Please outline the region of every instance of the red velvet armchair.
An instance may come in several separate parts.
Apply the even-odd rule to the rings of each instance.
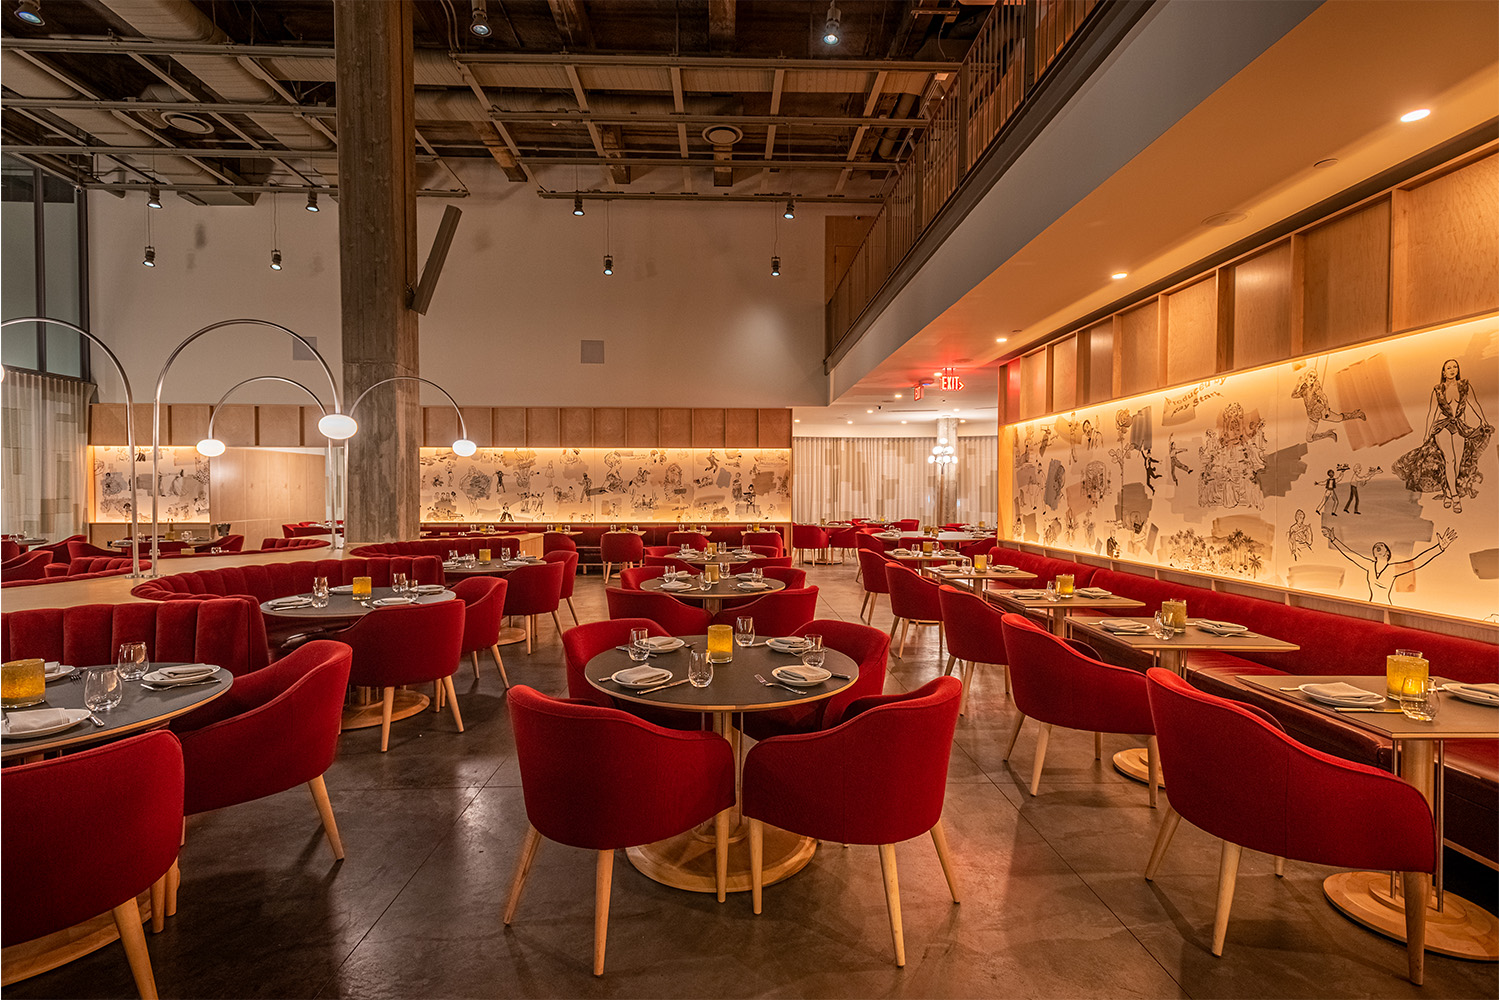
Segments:
[[[720,612],[711,619],[711,624],[724,624],[733,626],[739,616],[755,617],[757,633],[769,636],[782,636],[790,634],[816,617],[819,590],[816,586],[796,590],[786,589],[743,602],[726,600]]]
[[[471,656],[475,679],[479,680],[479,652],[486,649],[490,652],[502,677],[503,686],[509,688],[508,676],[500,654],[498,643],[504,612],[508,583],[504,578],[478,576],[461,580],[451,588],[465,607],[464,630],[460,656],[467,654]]]
[[[817,524],[793,524],[792,531],[792,548],[799,554],[798,559],[805,564],[806,558],[805,552],[810,549],[816,552],[822,552],[827,550],[829,546],[828,532]]]
[[[464,639],[465,604],[461,599],[441,603],[384,608],[368,614],[338,636],[354,650],[350,681],[357,685],[382,689],[383,701],[380,752],[387,752],[394,704],[394,693],[397,686],[439,681],[445,691],[455,723],[461,734],[464,728],[452,681]]]
[[[860,617],[872,623],[879,594],[884,594],[888,596],[891,592],[884,567],[891,561],[884,557],[883,550],[861,547],[856,550],[859,567],[859,578],[865,593],[861,606]],[[867,606],[870,615],[866,618],[865,613]]]
[[[1160,774],[1157,746],[1144,676],[1136,670],[1099,661],[1019,614],[1006,614],[1000,619],[1017,718],[1003,759],[1008,759],[1027,716],[1040,722],[1030,792],[1036,796],[1052,726],[1102,733],[1124,733],[1147,736],[1149,779],[1147,783],[1149,804],[1155,808]],[[1100,746],[1096,737],[1096,759]]]
[[[712,617],[701,607],[691,606],[662,593],[608,587],[605,592],[610,619],[629,618],[644,618],[655,622],[670,634],[676,636],[705,634]]]
[[[920,626],[937,626],[939,638],[939,660],[943,658],[944,640],[938,590],[939,584],[896,562],[886,561],[885,570],[893,618],[890,634],[894,642],[897,624],[901,625],[901,635],[896,653],[898,659],[903,657],[908,628],[913,624]]]
[[[640,590],[644,581],[662,576],[671,567],[666,565],[655,565],[650,564],[640,567],[630,567],[620,570],[617,577],[621,588],[629,590]]]
[[[939,677],[911,693],[858,699],[849,708],[844,722],[832,729],[812,734],[774,737],[760,742],[745,757],[742,779],[742,806],[749,820],[753,911],[761,912],[764,824],[837,843],[878,845],[897,966],[905,966],[905,955],[894,844],[929,832],[933,839],[954,903],[959,902],[959,892],[941,821],[946,781],[961,684],[952,677]]]
[[[577,552],[573,550],[560,550],[544,553],[543,560],[550,563],[562,563],[563,570],[559,594],[561,602],[567,605],[575,625],[580,624],[572,600],[575,588],[579,558]]]
[[[600,558],[604,565],[604,579],[607,585],[614,566],[636,565],[641,563],[644,557],[644,543],[641,536],[632,532],[618,531],[606,531],[600,537]]]
[[[536,619],[542,613],[550,614],[559,634],[563,631],[557,612],[561,602],[566,565],[560,561],[522,566],[508,574],[504,615],[525,618],[526,646],[528,655],[532,652],[533,640],[537,632]]]
[[[857,678],[848,689],[827,699],[783,709],[743,714],[743,732],[758,740],[781,735],[815,732],[834,726],[841,722],[848,707],[856,700],[882,694],[885,682],[890,638],[882,631],[865,625],[838,620],[816,619],[791,632],[796,635],[819,634],[823,636],[824,647],[845,654],[856,662]]]
[[[83,605],[66,608],[24,610],[0,615],[0,658],[38,657],[78,666],[114,663],[119,644],[128,641],[146,641],[150,660],[162,661],[213,663],[239,676],[266,666],[267,654],[264,629],[259,609],[238,598],[221,598],[206,601]]]
[[[680,550],[681,546],[685,543],[691,548],[698,551],[706,551],[708,543],[708,537],[698,532],[688,531],[675,531],[667,533],[666,544],[676,550]]]
[[[715,819],[716,892],[721,903],[726,895],[728,812],[735,798],[734,756],[729,743],[717,734],[668,730],[614,709],[552,699],[522,684],[511,691],[509,702],[529,828],[519,856],[503,918],[507,926],[513,920],[526,879],[543,837],[566,845],[596,851],[594,975],[603,974],[614,851],[675,836],[710,818]]]
[[[165,903],[167,874],[176,865],[183,818],[183,755],[177,739],[168,732],[154,732],[63,757],[6,768],[0,774],[0,791],[11,820],[3,825],[3,847],[0,851],[0,943],[8,947],[63,930],[108,911],[112,913],[140,997],[155,1000],[157,992],[136,898],[144,890],[151,889],[154,930],[159,930]]]
[[[1009,693],[1009,684],[1002,624],[1002,613],[980,596],[943,584],[939,589],[939,600],[944,632],[950,654],[944,673],[950,673],[956,661],[960,666],[964,691],[960,703],[960,715],[965,714],[973,671],[977,663],[996,664],[1000,666],[1006,692]]]

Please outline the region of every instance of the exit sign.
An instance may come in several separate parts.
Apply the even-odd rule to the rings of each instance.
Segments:
[[[963,390],[964,386],[963,382],[953,369],[944,369],[940,379],[940,387],[942,392],[954,392]]]
[[[924,396],[925,384],[919,382],[913,386],[913,401],[920,401]]]

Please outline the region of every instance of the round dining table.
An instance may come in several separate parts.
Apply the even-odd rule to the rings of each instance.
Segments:
[[[643,581],[640,586],[643,591],[658,592],[690,602],[701,602],[710,615],[719,614],[724,600],[730,598],[755,598],[786,589],[785,581],[768,578],[763,579],[764,586],[757,588],[740,587],[742,581],[737,577],[732,576],[727,579],[721,579],[707,589],[701,589],[696,576],[690,580],[690,586],[685,589],[664,588],[664,577],[656,577]]]
[[[53,751],[79,749],[157,727],[225,694],[233,686],[234,677],[228,670],[220,669],[211,680],[164,689],[147,688],[141,681],[123,681],[121,701],[114,709],[91,713],[98,723],[86,719],[60,732],[34,737],[14,737],[0,733],[0,760],[29,759]],[[12,718],[38,708],[85,709],[83,674],[86,667],[46,683],[46,700],[42,705],[8,710],[6,714]],[[156,661],[147,664],[146,673],[181,663]]]
[[[721,563],[738,564],[747,563],[767,558],[764,554],[745,551],[723,550],[713,554],[698,550],[691,550],[687,553],[677,552],[668,554],[665,558],[675,558],[687,563],[705,564],[717,562]]]
[[[823,666],[835,676],[812,686],[767,685],[777,667],[800,664],[800,654],[779,652],[758,639],[756,646],[734,646],[731,662],[715,664],[713,679],[703,688],[680,682],[687,677],[688,648],[705,649],[706,636],[683,636],[684,647],[654,654],[646,663],[670,670],[673,678],[658,690],[633,691],[611,679],[614,672],[636,665],[626,652],[612,647],[592,657],[584,667],[588,685],[618,700],[673,711],[712,715],[714,730],[730,740],[736,757],[736,801],[731,821],[727,890],[747,891],[751,888],[748,829],[740,808],[739,775],[743,761],[741,732],[733,718],[744,713],[777,710],[827,699],[850,687],[858,679],[858,665],[850,656],[827,648]],[[716,893],[713,821],[708,822],[673,838],[629,849],[626,856],[639,871],[662,884],[697,892]],[[767,826],[764,835],[763,876],[767,885],[793,875],[808,863],[816,848],[816,840]]]

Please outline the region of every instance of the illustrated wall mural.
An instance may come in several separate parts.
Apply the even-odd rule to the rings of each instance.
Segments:
[[[420,455],[422,520],[427,521],[714,521],[786,521],[791,519],[790,491],[791,449],[549,448],[481,449],[469,458],[460,458],[447,449],[423,449]]]
[[[1069,549],[1479,620],[1497,620],[1500,504],[1497,500],[1497,331],[1494,319],[1350,349],[1013,425],[1015,539]]]
[[[210,460],[200,455],[193,446],[162,446],[157,481],[153,484],[150,448],[138,448],[133,461],[128,448],[123,446],[93,446],[91,450],[93,474],[93,522],[130,522],[132,504],[137,505],[140,518],[150,524],[153,487],[158,498],[158,517],[160,521],[208,521],[210,517],[209,498]]]

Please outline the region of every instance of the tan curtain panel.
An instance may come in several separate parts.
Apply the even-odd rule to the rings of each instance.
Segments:
[[[793,439],[793,513],[798,522],[850,517],[913,518],[929,521],[935,512],[937,479],[934,466],[927,462],[937,438],[837,438],[803,437]],[[994,524],[998,493],[998,437],[959,438],[957,446],[958,519]]]
[[[56,539],[84,531],[88,493],[87,441],[88,403],[96,387],[91,383],[7,370],[0,391],[0,438],[3,447],[3,487],[0,491],[0,530]]]

